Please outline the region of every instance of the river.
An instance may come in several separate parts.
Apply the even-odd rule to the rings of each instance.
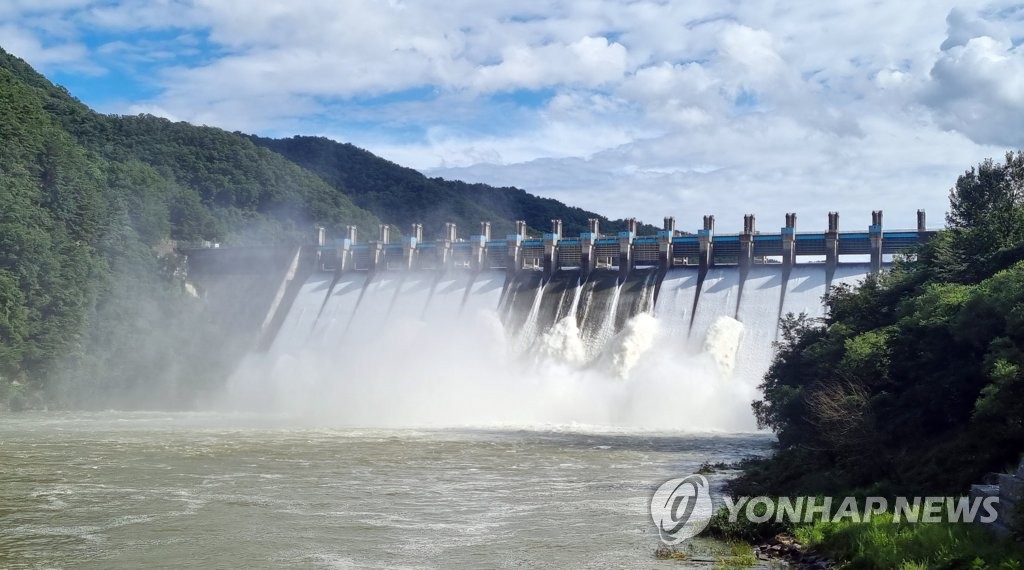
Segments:
[[[770,435],[590,430],[584,428],[478,429],[325,429],[251,415],[203,413],[49,413],[8,414],[0,418],[0,567],[23,568],[250,568],[273,567],[340,568],[482,568],[680,567],[679,562],[655,560],[658,538],[647,508],[652,493],[666,479],[694,472],[702,462],[728,462],[768,451]],[[712,556],[722,545],[698,539],[693,547]],[[711,476],[713,489],[721,486],[723,478]]]

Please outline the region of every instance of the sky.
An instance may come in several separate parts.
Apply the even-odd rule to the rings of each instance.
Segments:
[[[756,214],[759,231],[781,227],[786,212],[798,213],[798,230],[823,230],[827,211],[840,211],[840,229],[866,229],[873,209],[884,209],[886,228],[913,228],[917,208],[927,209],[930,227],[942,225],[950,188],[958,175],[984,159],[1024,145],[1024,3],[836,0],[832,2],[536,0],[509,2],[442,0],[0,0],[0,43],[99,112],[122,114],[142,113],[268,136],[315,135],[351,143],[426,174],[520,188],[615,217],[637,217],[652,224],[674,215],[680,229],[696,230],[704,214],[715,214],[719,231],[739,230],[745,213]]]

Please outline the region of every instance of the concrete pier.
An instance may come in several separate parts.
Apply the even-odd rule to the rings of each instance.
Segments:
[[[796,261],[795,229],[796,217],[796,213],[787,213],[785,216],[785,225],[780,230],[782,253],[782,262],[784,271],[787,275],[792,268]]]
[[[438,270],[445,271],[451,269],[454,265],[453,246],[457,239],[457,228],[455,223],[446,222],[443,227],[443,237],[437,241],[436,248],[436,253],[437,257],[436,264]]]
[[[315,270],[322,272],[343,272],[351,270],[353,265],[352,247],[356,243],[357,235],[357,227],[351,226],[346,226],[344,237],[337,239],[332,245],[327,242],[325,232],[320,232],[321,228],[317,227],[317,243],[315,261]]]
[[[703,218],[703,228],[698,230],[699,250],[699,258],[698,262],[700,281],[702,281],[706,275],[708,270],[714,263],[714,256],[713,243],[715,219],[714,215],[705,215]]]
[[[551,219],[552,229],[550,233],[545,233],[543,237],[543,242],[544,252],[542,266],[545,281],[549,278],[557,268],[558,250],[558,244],[562,234],[563,222],[559,219]]]
[[[470,243],[472,248],[470,260],[470,267],[474,272],[478,272],[483,269],[486,263],[486,249],[491,236],[491,223],[488,221],[480,221],[480,233],[470,237]]]
[[[870,250],[870,259],[871,273],[878,274],[882,268],[883,243],[882,220],[882,210],[877,210],[872,212],[872,222],[869,228]]]
[[[601,238],[598,219],[592,218],[588,220],[588,231],[580,234],[580,270],[585,278],[591,274],[596,266],[596,256],[595,249],[596,241]]]
[[[658,244],[658,266],[666,269],[672,265],[673,255],[672,239],[676,236],[676,225],[674,217],[665,217],[662,230],[658,232],[657,236]]]
[[[414,223],[411,227],[410,235],[405,237],[402,244],[403,248],[402,253],[402,265],[403,269],[411,269],[416,258],[416,248],[422,242],[423,236],[423,228],[422,224]]]
[[[755,216],[752,214],[744,215],[744,227],[743,231],[739,236],[739,255],[737,259],[737,264],[739,267],[742,275],[741,279],[745,279],[746,274],[748,273],[754,257]]]
[[[522,244],[526,237],[527,227],[525,221],[521,220],[515,221],[516,233],[508,235],[506,239],[507,252],[506,269],[510,275],[514,275],[523,269]]]
[[[390,225],[384,224],[378,225],[378,239],[369,244],[370,250],[370,257],[369,272],[375,272],[379,270],[386,269],[386,257],[385,246],[389,243],[390,233]]]
[[[839,241],[839,212],[829,212],[828,217],[828,229],[825,235],[825,245],[826,281],[829,288],[833,280],[839,257],[838,243]]]
[[[624,281],[632,267],[632,248],[634,240],[636,236],[637,222],[635,218],[629,218],[626,223],[626,230],[618,233],[619,250],[618,263],[620,281]]]

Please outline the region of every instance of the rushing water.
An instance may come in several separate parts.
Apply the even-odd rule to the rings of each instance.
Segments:
[[[0,420],[0,568],[292,567],[332,568],[635,567],[680,565],[653,559],[659,541],[647,510],[652,491],[667,478],[692,472],[703,461],[729,461],[766,451],[769,439],[766,435],[747,435],[616,432],[590,433],[567,430],[333,430],[277,425],[248,415],[111,413],[11,415]],[[697,543],[714,558],[715,543]]]

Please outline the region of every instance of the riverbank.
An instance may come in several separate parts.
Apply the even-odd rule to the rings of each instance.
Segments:
[[[1007,539],[995,536],[990,530],[978,524],[958,523],[895,523],[891,515],[883,515],[866,522],[820,522],[797,527],[794,531],[795,538],[809,550],[824,556],[850,569],[871,569],[894,568],[909,570],[932,568],[958,568],[1012,570],[1018,570],[1024,557],[1024,547]]]
[[[1024,560],[1024,545],[1010,537],[997,536],[988,528],[976,523],[954,522],[909,522],[895,518],[892,512],[875,515],[865,520],[820,520],[796,523],[778,522],[774,519],[763,523],[751,523],[742,515],[730,523],[728,509],[721,509],[714,517],[705,532],[706,536],[730,543],[742,542],[752,546],[757,562],[777,560],[784,561],[797,568],[841,568],[855,570],[950,568],[969,568],[973,570],[1019,570]],[[832,504],[839,505],[844,497],[832,497]],[[764,515],[766,507],[754,511],[756,515]]]

